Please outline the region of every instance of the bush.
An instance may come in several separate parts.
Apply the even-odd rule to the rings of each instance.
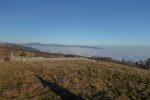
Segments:
[[[112,61],[114,60],[109,57],[98,57],[94,56],[89,59],[100,61],[104,61],[109,62],[107,61]]]
[[[22,51],[20,54],[20,56],[24,56],[22,57],[26,56],[26,53]]]

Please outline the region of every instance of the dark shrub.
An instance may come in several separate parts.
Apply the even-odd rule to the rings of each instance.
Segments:
[[[5,57],[4,60],[4,62],[6,62],[10,61],[10,57]]]
[[[20,56],[26,56],[26,53],[22,51],[20,54]]]

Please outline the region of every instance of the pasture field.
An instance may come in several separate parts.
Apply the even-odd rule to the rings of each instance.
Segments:
[[[96,62],[88,60],[81,59],[67,60],[50,60],[26,62],[12,61],[4,62],[0,62],[0,100],[22,100],[26,99],[33,100],[64,100],[62,99],[69,100],[124,100],[150,100],[150,71],[137,68],[130,67],[126,65],[117,64],[112,62],[106,62],[100,61]]]

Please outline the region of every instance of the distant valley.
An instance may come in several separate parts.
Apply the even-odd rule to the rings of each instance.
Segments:
[[[89,46],[81,45],[83,46],[79,45],[67,45],[53,44],[49,44],[33,43],[29,43],[27,44],[23,44],[23,46],[31,47],[42,51],[53,53],[71,54],[72,54],[84,56],[91,57],[89,56],[93,56],[110,57],[114,59],[120,60],[124,59],[123,58],[127,60],[131,60],[135,61],[144,60],[150,57],[150,46]]]

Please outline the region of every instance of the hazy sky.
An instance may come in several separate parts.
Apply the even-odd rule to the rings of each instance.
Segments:
[[[69,44],[73,44],[106,45],[150,45],[150,0],[0,0],[0,42],[9,42],[22,43],[35,42],[48,43]]]

